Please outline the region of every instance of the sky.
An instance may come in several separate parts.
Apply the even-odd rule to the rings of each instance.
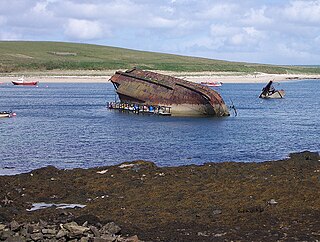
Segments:
[[[94,44],[157,52],[224,60],[257,63],[285,65],[320,65],[320,0],[154,0],[0,0],[0,40],[56,41]]]

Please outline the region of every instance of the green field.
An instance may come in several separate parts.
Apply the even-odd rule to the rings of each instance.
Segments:
[[[29,71],[68,70],[106,70],[129,69],[133,67],[137,67],[149,70],[157,70],[193,72],[207,71],[222,72],[230,72],[253,73],[257,72],[281,74],[298,74],[302,73],[309,74],[320,74],[320,67],[296,66],[284,66],[268,65],[238,62],[232,62],[202,58],[191,57],[132,50],[105,46],[85,44],[58,42],[10,41],[0,41],[0,73],[7,73]]]

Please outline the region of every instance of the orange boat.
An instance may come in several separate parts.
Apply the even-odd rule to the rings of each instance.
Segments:
[[[15,85],[21,85],[34,86],[38,84],[38,81],[27,81],[22,77],[15,81],[13,81],[11,82]]]

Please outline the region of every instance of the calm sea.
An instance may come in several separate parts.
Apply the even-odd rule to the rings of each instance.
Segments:
[[[209,162],[236,161],[240,162],[255,161],[263,161],[284,158],[291,152],[296,152],[305,150],[320,151],[320,80],[281,83],[279,87],[286,90],[286,98],[281,100],[262,100],[257,97],[264,84],[225,84],[217,89],[229,106],[233,101],[239,115],[222,118],[201,118],[149,116],[121,113],[106,108],[106,102],[115,100],[115,93],[111,83],[101,84],[68,84],[40,83],[39,87],[23,87],[0,84],[0,111],[11,109],[18,114],[15,118],[0,119],[0,174],[11,174],[24,172],[49,165],[67,169],[79,167],[84,168],[117,164],[126,161],[141,159],[155,162],[158,166],[174,166],[190,164],[201,164]]]

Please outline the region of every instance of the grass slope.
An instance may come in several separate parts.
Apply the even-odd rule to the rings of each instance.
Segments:
[[[141,51],[96,45],[60,42],[11,41],[0,41],[0,73],[7,73],[21,71],[69,70],[104,70],[127,69],[135,67],[152,70],[183,71],[215,71],[252,73],[256,72],[273,73],[320,73],[320,67],[284,66],[266,65],[224,61],[201,58],[182,56]]]

